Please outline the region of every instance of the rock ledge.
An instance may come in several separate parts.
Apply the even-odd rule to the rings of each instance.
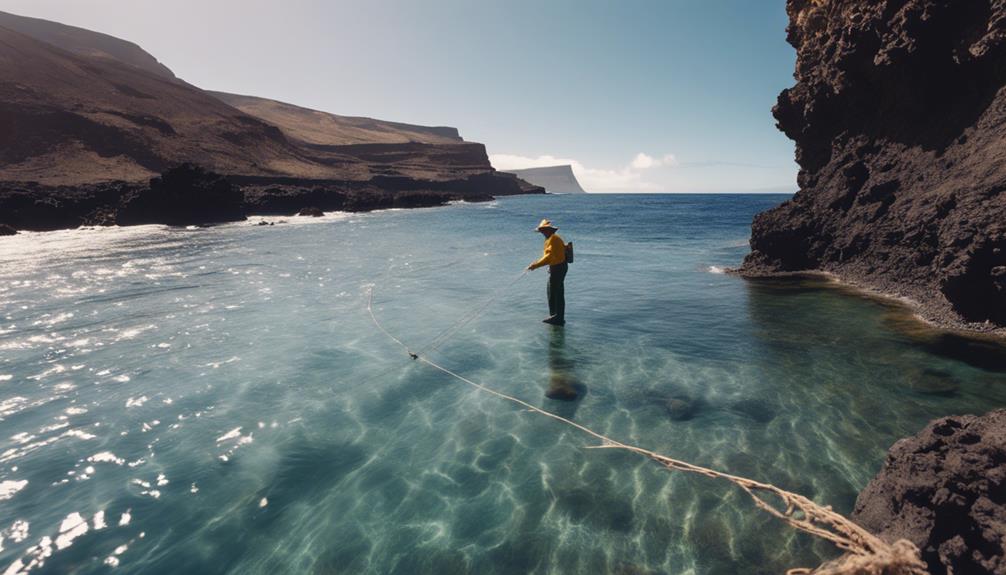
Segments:
[[[904,537],[919,547],[932,575],[955,574],[985,574],[1006,575],[1006,410],[996,410],[982,416],[967,415],[946,417],[933,421],[917,435],[900,440],[890,448],[883,468],[859,495],[852,519],[890,543]]]

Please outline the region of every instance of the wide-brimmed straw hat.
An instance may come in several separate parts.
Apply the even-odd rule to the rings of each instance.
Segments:
[[[534,231],[540,231],[544,229],[548,229],[557,230],[558,228],[552,224],[550,220],[546,219],[543,219]]]

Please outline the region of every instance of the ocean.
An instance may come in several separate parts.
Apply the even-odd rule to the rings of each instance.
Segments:
[[[0,242],[0,573],[70,573],[677,574],[778,573],[836,556],[831,545],[794,532],[762,512],[730,483],[668,471],[635,454],[605,449],[581,432],[472,387],[411,358],[374,324],[367,307],[390,334],[452,371],[626,443],[783,487],[850,514],[858,492],[880,468],[889,445],[942,415],[983,412],[1006,404],[1006,351],[998,345],[942,333],[916,322],[902,305],[867,298],[821,279],[745,280],[722,272],[743,261],[753,215],[785,200],[782,195],[570,195],[513,197],[441,208],[277,218],[202,228],[147,226],[19,234]],[[577,253],[566,280],[567,326],[544,326],[546,270],[520,274],[541,253],[542,239],[532,228],[547,216]],[[546,398],[556,387],[578,396],[570,402]],[[451,338],[436,337],[460,321]]]

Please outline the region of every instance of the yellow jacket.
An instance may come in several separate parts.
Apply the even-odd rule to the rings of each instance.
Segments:
[[[565,263],[566,259],[565,248],[565,243],[559,235],[553,233],[550,237],[546,238],[544,244],[544,253],[541,259],[531,265],[531,269],[535,269],[547,265],[556,265]]]

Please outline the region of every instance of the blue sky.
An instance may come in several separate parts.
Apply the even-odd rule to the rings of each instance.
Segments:
[[[273,98],[334,113],[457,127],[466,139],[485,143],[496,167],[511,168],[570,162],[589,191],[796,191],[792,143],[776,130],[770,110],[779,91],[791,84],[795,53],[785,42],[784,0],[578,0],[415,0],[324,1],[320,0],[173,0],[169,2],[126,0],[1,0],[0,10],[59,21],[107,33],[139,43],[184,79],[200,87]]]

